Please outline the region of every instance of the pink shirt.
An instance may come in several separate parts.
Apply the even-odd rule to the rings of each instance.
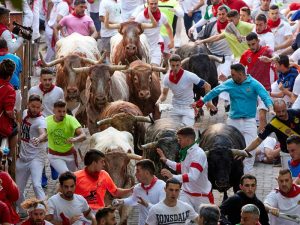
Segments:
[[[84,36],[90,36],[90,27],[94,27],[94,23],[93,20],[90,18],[91,17],[86,15],[80,18],[76,17],[71,14],[69,14],[61,19],[59,23],[62,27],[65,27],[67,31],[67,35],[71,35],[72,33],[76,32]]]

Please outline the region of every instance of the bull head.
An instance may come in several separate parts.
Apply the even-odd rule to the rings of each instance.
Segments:
[[[224,55],[222,58],[221,58],[214,55],[208,55],[209,59],[212,61],[214,61],[220,63],[224,63],[225,59]],[[189,61],[190,59],[190,57],[188,57],[184,59],[181,61],[182,66],[183,65]]]

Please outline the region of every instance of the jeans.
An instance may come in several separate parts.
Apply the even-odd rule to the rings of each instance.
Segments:
[[[202,16],[201,15],[201,11],[197,11],[192,14],[192,17],[189,17],[188,14],[185,13],[184,16],[184,25],[186,30],[186,34],[188,35],[188,31],[191,27],[194,20],[194,23],[196,23],[200,20]],[[199,33],[200,32],[202,28],[200,27],[197,28],[197,33]]]
[[[99,17],[99,13],[96,13],[90,12],[90,16],[94,22],[95,27],[98,33],[99,31],[100,33],[101,25]]]

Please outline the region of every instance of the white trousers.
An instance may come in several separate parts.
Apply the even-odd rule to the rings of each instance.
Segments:
[[[64,156],[60,156],[49,154],[48,153],[48,158],[51,165],[58,173],[59,175],[67,171],[72,171],[72,172],[76,171],[77,168],[75,163],[74,156],[72,155]]]
[[[179,200],[180,200],[188,204],[193,207],[198,214],[201,203],[202,204],[210,204],[208,197],[200,197],[192,196],[188,194],[183,191],[180,192]]]
[[[26,187],[26,185],[31,174],[33,188],[36,198],[40,200],[45,200],[46,196],[43,189],[41,185],[42,172],[45,164],[45,159],[42,157],[37,157],[30,161],[24,161],[21,159],[17,159],[16,164],[16,183],[19,189],[20,193],[20,197],[17,202],[18,207],[25,200],[24,191]]]
[[[168,115],[176,121],[178,121],[186,125],[187,126],[193,126],[195,122],[195,116],[194,109],[188,106],[173,106],[173,107]]]
[[[47,51],[45,57],[45,61],[48,62],[49,62],[53,60],[55,55],[55,51],[54,51],[55,49],[51,47],[53,33],[53,29],[49,27],[47,23],[45,23],[45,36],[47,47]]]
[[[237,128],[243,135],[245,139],[246,145],[247,147],[257,136],[257,129],[256,122],[255,118],[241,119],[232,119],[228,117],[227,122],[228,125],[231,125]],[[244,174],[249,173],[253,173],[253,167],[255,160],[255,155],[256,155],[255,151],[251,151],[250,154],[253,156],[250,158],[245,158],[243,162],[244,166]]]
[[[161,64],[161,60],[162,56],[161,49],[159,44],[154,45],[150,46],[150,63],[153,64],[159,65]]]

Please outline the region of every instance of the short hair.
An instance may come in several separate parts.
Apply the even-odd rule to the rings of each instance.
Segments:
[[[39,95],[35,94],[33,94],[29,96],[28,103],[35,101],[40,101],[38,102],[42,103],[42,99]]]
[[[84,157],[84,165],[87,166],[91,165],[94,162],[98,162],[101,158],[105,158],[105,154],[99,150],[95,149],[91,149],[87,151]]]
[[[86,0],[75,0],[74,2],[74,6],[77,6],[81,4],[86,4]]]
[[[279,9],[278,5],[277,5],[274,4],[270,6],[269,9],[270,10],[274,10]]]
[[[246,12],[249,16],[251,15],[251,11],[249,7],[245,6],[241,8],[240,7],[240,11]]]
[[[155,173],[155,167],[154,162],[149,159],[145,159],[138,161],[136,164],[136,166],[138,166],[142,168],[143,170],[147,170],[151,175],[154,175]]]
[[[64,181],[72,179],[76,184],[76,177],[72,172],[68,171],[67,171],[63,173],[59,176],[59,181],[60,185],[63,185]]]
[[[178,184],[180,187],[181,189],[182,183],[180,181],[175,178],[169,178],[166,182],[166,186],[165,187],[167,188],[169,184]]]
[[[288,174],[292,177],[291,171],[288,169],[281,169],[280,168],[278,177],[283,175]]]
[[[0,7],[0,16],[8,14],[10,11],[10,10],[4,7]]]
[[[15,69],[15,64],[12,60],[8,59],[4,59],[0,64],[0,78],[4,79],[5,80],[13,75],[13,73]]]
[[[103,208],[98,210],[95,216],[98,223],[102,218],[104,218],[110,213],[114,213],[115,211],[115,209],[110,207],[105,207]]]
[[[181,61],[181,57],[177,54],[172,54],[169,59],[169,62],[174,62]]]
[[[246,73],[245,70],[244,64],[243,66],[241,63],[235,63],[237,64],[232,64],[230,67],[231,69],[236,71],[239,72],[243,73],[244,75]]]
[[[293,143],[297,145],[299,145],[300,143],[300,136],[298,135],[291,135],[291,136],[287,138],[286,143],[289,144],[293,144]]]
[[[60,99],[54,103],[54,108],[59,108],[66,107],[66,102],[64,100]]]
[[[196,135],[194,129],[191,127],[182,127],[184,128],[180,128],[177,132],[176,134],[179,135],[186,136],[194,140],[196,137]]]
[[[266,23],[267,22],[267,18],[266,15],[262,14],[258,14],[255,19],[257,21],[262,21]]]
[[[7,42],[4,38],[0,37],[0,48],[8,48],[7,43]]]
[[[227,8],[224,4],[220,6],[219,6],[217,10],[221,10],[219,11],[225,10],[227,14],[229,11],[228,6]]]
[[[255,180],[256,185],[257,184],[257,180],[256,177],[250,174],[245,174],[241,177],[240,182],[240,183],[242,186],[245,179]]]
[[[249,213],[257,216],[258,218],[260,215],[260,211],[258,207],[256,205],[252,204],[246,204],[248,205],[244,205],[241,210],[242,213]]]
[[[246,37],[246,39],[247,41],[258,40],[258,35],[254,32],[250,32]]]
[[[273,103],[274,106],[278,104],[279,105],[283,105],[287,106],[285,100],[282,99],[282,98],[278,98],[274,100]]]
[[[234,9],[234,10],[229,11],[227,15],[227,17],[229,17],[230,18],[239,16],[239,12],[238,11]]]
[[[289,66],[289,57],[286,55],[279,55],[279,60],[278,61],[279,65],[283,65],[288,68]]]
[[[203,219],[203,225],[218,225],[218,222],[220,218],[220,210],[217,205],[211,204],[201,204],[199,210],[199,217],[202,217]]]
[[[49,74],[53,75],[54,73],[55,72],[47,68],[42,68],[40,74],[41,77],[43,74]]]

